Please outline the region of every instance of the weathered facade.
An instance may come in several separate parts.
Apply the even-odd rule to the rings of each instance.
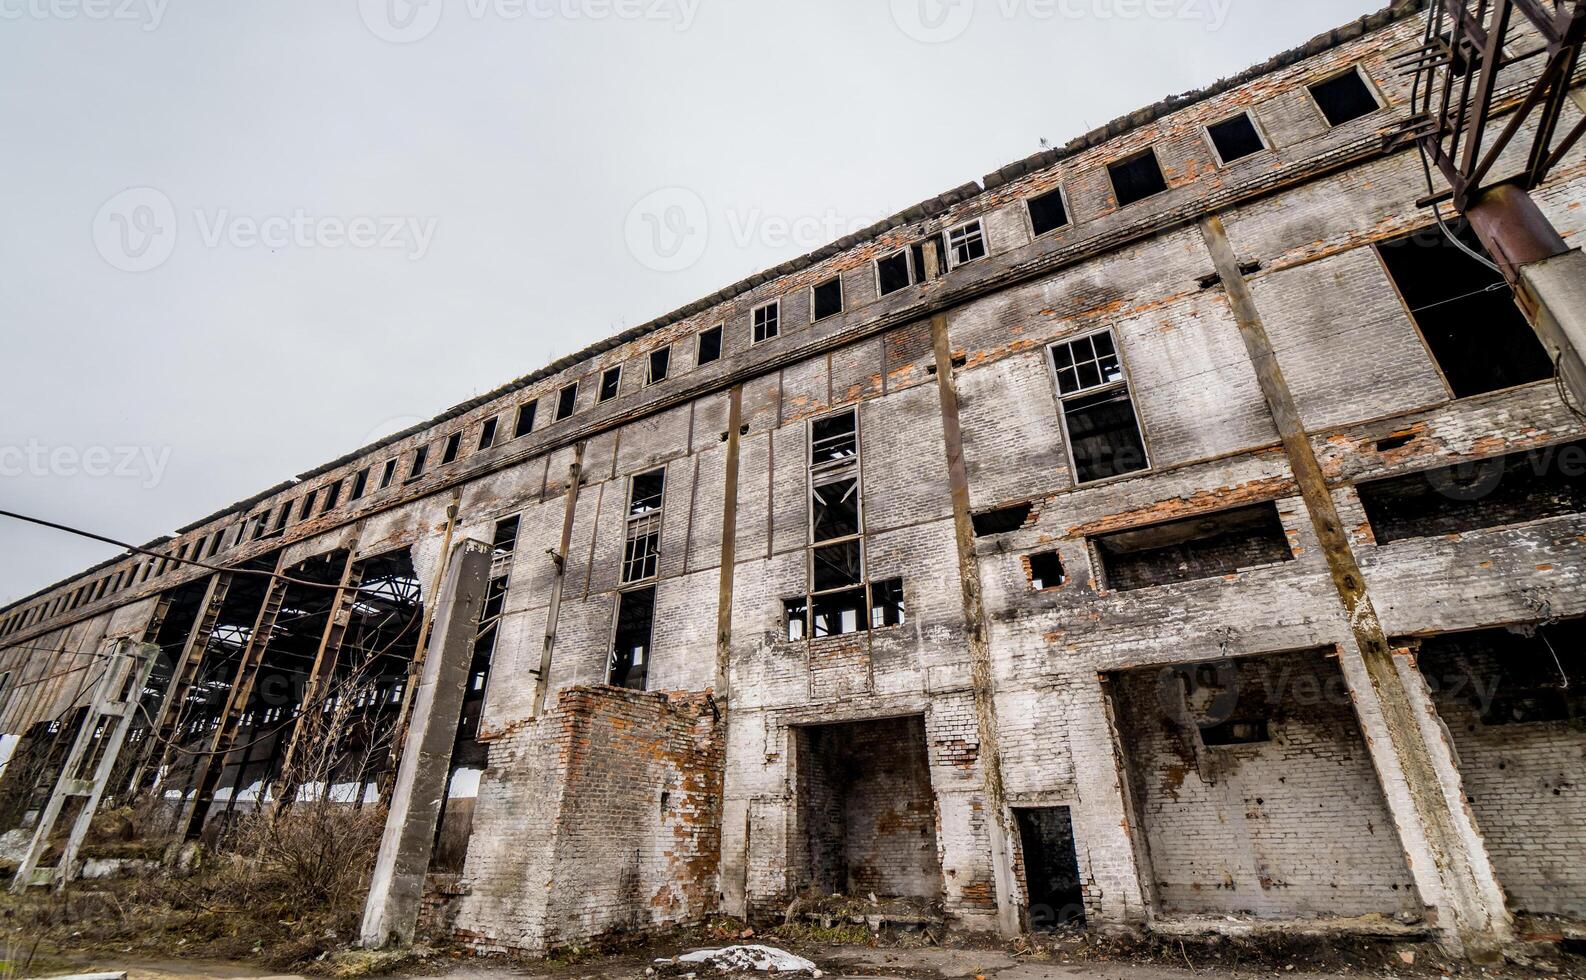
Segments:
[[[149,711],[125,779],[183,801],[191,830],[278,785],[303,703],[318,708],[351,635],[378,635],[395,616],[427,623],[450,549],[469,538],[495,547],[454,769],[480,771],[471,832],[447,923],[481,949],[525,951],[724,913],[778,916],[801,893],[877,894],[935,903],[960,926],[1011,930],[1060,919],[1165,930],[1306,925],[1437,937],[1473,952],[1586,925],[1586,734],[1579,722],[1586,587],[1586,419],[1562,397],[1551,363],[1499,281],[1431,224],[1421,159],[1385,144],[1408,98],[1388,58],[1420,39],[1413,8],[1368,18],[1207,91],[1163,104],[924,203],[871,230],[758,276],[189,527],[148,550],[113,561],[0,612],[1,724],[43,768],[108,639],[131,636],[161,644],[182,710]],[[1576,151],[1533,196],[1568,240],[1586,228],[1586,157]],[[400,734],[420,629],[393,631],[378,699]],[[384,761],[350,782],[370,800],[391,781]]]

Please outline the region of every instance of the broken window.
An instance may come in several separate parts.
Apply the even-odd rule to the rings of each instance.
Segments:
[[[1330,79],[1309,86],[1309,90],[1316,104],[1330,125],[1335,127],[1376,112],[1381,108],[1376,96],[1360,70],[1356,67]]]
[[[1118,204],[1121,207],[1166,192],[1168,186],[1154,149],[1148,149],[1136,155],[1113,163],[1108,167]]]
[[[987,253],[987,246],[981,220],[975,219],[947,231],[947,253],[951,268],[984,257]]]
[[[336,480],[327,486],[321,513],[327,513],[334,509],[339,502],[341,492],[343,484],[343,480]]]
[[[658,566],[665,480],[665,468],[631,477],[622,578],[624,584],[641,582],[655,577],[658,573]]]
[[[614,686],[638,690],[645,690],[652,639],[656,591],[654,585],[645,588],[619,593],[613,647],[608,670],[608,683]]]
[[[1586,716],[1586,660],[1576,655],[1586,637],[1586,620],[1577,620],[1439,635],[1422,639],[1415,659],[1445,716],[1453,705],[1473,712],[1482,726],[1502,726],[1558,722],[1577,723]],[[1454,727],[1456,738],[1465,733],[1465,724]]]
[[[1269,502],[1104,535],[1094,539],[1106,588],[1127,591],[1165,584],[1219,577],[1257,566],[1294,560],[1294,555],[1275,503]]]
[[[909,286],[925,281],[925,259],[923,246],[917,243],[876,261],[879,294],[884,296]]]
[[[457,460],[460,450],[460,442],[462,434],[459,430],[450,434],[445,441],[441,461],[442,465],[448,464]]]
[[[752,343],[760,343],[778,336],[779,330],[779,300],[775,300],[756,308],[752,312]]]
[[[1384,545],[1402,539],[1452,534],[1586,512],[1586,441],[1497,457],[1465,461],[1452,466],[1359,484],[1356,488],[1377,542]]]
[[[1266,149],[1265,143],[1250,114],[1244,112],[1208,127],[1208,135],[1220,161],[1226,165]]]
[[[1465,253],[1435,225],[1378,247],[1381,259],[1457,399],[1551,378],[1555,369],[1541,343],[1514,300],[1513,293],[1503,276]],[[1458,240],[1479,255],[1486,252],[1464,218],[1449,223]]]
[[[258,540],[263,537],[268,527],[270,511],[267,509],[256,514],[250,519],[252,526],[251,540]],[[283,508],[284,515],[290,508],[290,501]]]
[[[1034,931],[1047,931],[1085,922],[1083,879],[1079,869],[1071,809],[1065,806],[1039,809],[1018,809],[1014,811],[1018,828],[1030,926]]]
[[[1142,432],[1112,332],[1106,331],[1056,345],[1050,349],[1057,378],[1062,415],[1077,482],[1082,484],[1146,469],[1149,465]]]
[[[574,412],[578,387],[578,382],[573,383],[559,390],[555,416],[555,421],[560,421],[569,418]]]
[[[520,516],[513,516],[496,521],[493,534],[490,574],[474,642],[463,717],[474,720],[475,727],[480,713],[477,709],[469,711],[469,705],[482,702],[488,686],[491,665],[510,585],[511,568],[520,526]]]
[[[604,370],[602,374],[597,392],[597,403],[602,403],[616,397],[619,391],[621,372],[621,365]]]
[[[1198,726],[1203,745],[1210,747],[1263,743],[1270,740],[1268,720],[1263,718],[1246,721],[1229,720],[1214,724]]]
[[[722,349],[723,325],[717,325],[701,332],[698,336],[697,365],[703,365],[714,362],[721,357]]]
[[[866,584],[865,573],[857,413],[851,409],[810,421],[809,427],[810,465],[810,545],[807,562],[807,595],[784,600],[784,619],[789,640],[835,636],[903,623],[904,613],[902,580]]]
[[[648,359],[648,369],[647,384],[653,385],[666,380],[669,375],[670,365],[671,347],[667,346],[650,352]]]
[[[1041,591],[1058,587],[1064,583],[1065,578],[1060,555],[1055,551],[1033,553],[1027,557],[1030,584],[1033,591]]]
[[[520,405],[517,410],[514,423],[513,438],[520,438],[532,432],[534,427],[537,411],[537,399]]]
[[[360,471],[355,475],[349,498],[350,500],[355,501],[361,499],[365,494],[367,490],[370,473],[370,469],[366,467]]]
[[[423,473],[428,459],[428,446],[420,446],[415,450],[407,481],[417,480]]]
[[[812,321],[818,321],[843,312],[843,295],[841,279],[837,275],[812,287]]]
[[[1008,533],[1023,527],[1032,510],[1031,503],[1023,503],[972,515],[973,533],[977,536],[987,536]]]
[[[490,417],[482,423],[480,434],[476,447],[476,451],[482,451],[494,446],[498,423],[497,417]]]
[[[1028,199],[1027,203],[1033,234],[1038,236],[1069,224],[1066,200],[1062,189],[1058,188],[1044,194]]]
[[[386,461],[384,465],[379,486],[384,489],[390,486],[394,478],[397,465],[397,459],[393,458]]]
[[[309,519],[312,515],[318,492],[317,488],[306,493],[302,499],[299,507],[297,520],[301,521]],[[264,515],[261,515],[261,524],[262,520]]]

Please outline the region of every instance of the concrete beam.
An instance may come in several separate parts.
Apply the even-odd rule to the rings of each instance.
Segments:
[[[467,538],[454,547],[436,604],[438,609],[400,759],[400,767],[366,905],[361,934],[362,946],[373,948],[412,942],[450,771],[451,760],[492,553],[490,544]]]

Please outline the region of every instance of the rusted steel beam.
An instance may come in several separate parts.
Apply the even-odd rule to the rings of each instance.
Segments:
[[[732,610],[735,577],[736,523],[742,419],[742,385],[736,385],[730,390],[729,401],[722,526],[721,564],[718,591],[718,608],[716,638],[716,668],[715,681],[716,693],[724,708],[729,698]]]
[[[557,624],[566,574],[566,567],[571,545],[577,503],[583,476],[583,460],[588,443],[580,442],[574,447],[574,457],[569,466],[565,496],[563,525],[557,551],[553,557],[555,572],[548,606],[546,629],[533,702],[535,716],[545,713],[557,635]]]

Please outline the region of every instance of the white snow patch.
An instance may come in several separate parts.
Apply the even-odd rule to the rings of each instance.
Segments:
[[[681,955],[674,960],[657,960],[662,964],[683,963],[708,965],[723,973],[753,971],[785,973],[800,973],[819,975],[813,962],[783,950],[763,945],[738,945],[719,949],[703,949]]]

